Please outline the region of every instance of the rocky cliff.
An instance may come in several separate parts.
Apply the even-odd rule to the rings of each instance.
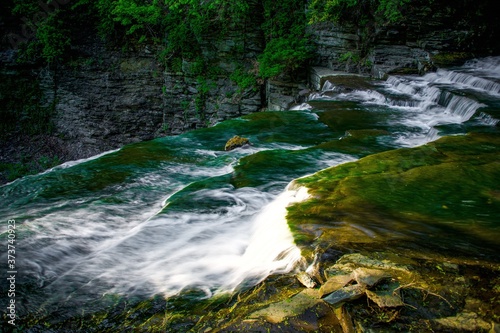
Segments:
[[[20,66],[15,63],[15,52],[9,50],[1,53],[1,71],[11,76],[18,72],[27,72],[41,88],[45,107],[52,106],[51,119],[52,126],[51,141],[65,148],[46,154],[59,155],[62,160],[86,157],[130,143],[183,132],[192,129],[209,126],[223,120],[258,111],[265,107],[272,110],[283,110],[298,102],[308,84],[316,88],[305,73],[297,78],[279,78],[243,90],[230,78],[239,70],[247,73],[256,65],[255,61],[265,46],[261,23],[257,20],[240,26],[223,38],[212,38],[209,33],[201,46],[209,67],[218,68],[209,75],[201,75],[196,60],[185,59],[176,66],[167,66],[157,58],[158,51],[151,46],[116,49],[111,48],[96,37],[87,37],[85,42],[73,47],[71,61],[55,67]],[[389,25],[372,22],[368,24],[344,24],[322,23],[308,26],[308,30],[315,48],[315,56],[310,63],[311,67],[369,75],[380,79],[391,73],[423,73],[444,64],[476,55],[498,52],[499,47],[486,41],[497,32],[498,28],[489,29],[493,23],[487,20],[479,24],[469,12],[470,8],[458,5],[452,8],[436,0],[433,7],[409,7],[408,16],[413,18],[397,25]],[[4,140],[1,151],[8,161],[8,151],[21,151],[11,147],[13,142],[23,145],[20,141]]]
[[[405,74],[422,74],[440,66],[455,65],[465,60],[476,56],[496,54],[500,52],[500,47],[491,41],[500,34],[500,27],[489,2],[470,4],[464,1],[451,5],[444,1],[439,0],[432,2],[416,1],[406,7],[406,17],[411,18],[396,24],[382,23],[373,21],[354,24],[345,24],[321,23],[310,26],[309,31],[316,46],[317,53],[312,66],[321,66],[337,71],[343,71],[370,75],[375,78],[382,79],[388,74],[394,73]]]

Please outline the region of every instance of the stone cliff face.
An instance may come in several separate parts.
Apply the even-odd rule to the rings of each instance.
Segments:
[[[56,100],[54,120],[57,135],[63,138],[66,143],[77,156],[86,157],[133,142],[152,139],[163,135],[178,134],[191,129],[206,127],[227,119],[258,111],[262,108],[260,91],[250,90],[241,92],[234,82],[226,75],[222,74],[203,82],[190,72],[189,63],[185,62],[181,71],[173,72],[161,65],[151,51],[146,48],[140,51],[127,53],[108,51],[104,46],[97,43],[89,46],[89,54],[69,66],[53,71],[40,71],[42,86],[48,100]],[[226,58],[222,55],[219,62],[228,61],[220,64],[229,68],[236,66],[234,58]]]
[[[53,114],[54,134],[69,153],[63,159],[86,157],[130,143],[183,132],[192,129],[209,126],[223,120],[258,111],[265,107],[272,110],[282,110],[297,102],[309,82],[304,74],[301,79],[270,80],[264,85],[256,89],[240,90],[230,77],[238,68],[250,69],[263,48],[263,38],[259,22],[251,22],[223,39],[214,39],[209,36],[202,47],[204,55],[219,71],[208,79],[202,81],[194,69],[196,63],[185,60],[176,68],[168,68],[158,61],[155,50],[145,48],[132,51],[109,50],[99,40],[90,40],[87,45],[77,46],[74,51],[77,55],[71,63],[59,67],[57,71],[37,68],[29,69],[38,77],[47,102],[55,101],[55,110]],[[323,67],[329,70],[363,74],[381,78],[391,73],[423,73],[430,70],[443,59],[443,55],[465,50],[489,51],[472,42],[475,33],[467,28],[467,24],[453,25],[457,11],[436,8],[411,13],[412,20],[396,26],[341,26],[330,23],[322,23],[308,27],[316,49],[316,56],[311,63],[311,67]],[[0,59],[4,70],[14,71],[12,51],[2,53]],[[461,56],[470,57],[472,53],[461,53]]]
[[[469,8],[470,4],[459,2],[452,5],[440,0],[432,2],[408,7],[407,17],[412,17],[397,25],[369,23],[364,25],[339,25],[331,23],[322,23],[309,27],[309,31],[316,46],[317,54],[312,66],[321,66],[337,71],[343,71],[370,75],[375,78],[383,79],[387,74],[395,73],[410,74],[421,74],[434,69],[437,66],[449,65],[475,56],[499,53],[500,48],[492,42],[492,36],[498,36],[500,31],[497,20],[492,15],[491,4],[486,2],[477,7]]]

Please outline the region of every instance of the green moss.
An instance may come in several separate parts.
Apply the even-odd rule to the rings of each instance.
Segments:
[[[224,149],[227,151],[229,151],[242,146],[249,144],[249,140],[246,138],[244,138],[239,136],[235,136],[228,140],[228,141],[226,144]]]
[[[500,165],[498,155],[500,148],[500,136],[496,134],[472,134],[464,136],[447,137],[421,147],[410,149],[401,149],[368,156],[358,161],[323,170],[309,177],[298,179],[296,184],[308,187],[313,199],[295,205],[289,208],[288,220],[300,245],[304,239],[310,241],[311,228],[304,225],[317,226],[323,233],[320,240],[340,242],[368,242],[401,239],[433,242],[425,235],[430,232],[436,237],[443,235],[443,245],[461,235],[476,243],[487,242],[497,248],[498,226],[500,211],[498,189],[500,185]]]
[[[12,181],[23,176],[35,174],[51,168],[60,164],[61,162],[57,156],[53,157],[42,156],[37,159],[33,160],[29,160],[28,158],[22,158],[20,162],[12,163],[0,163],[0,175],[4,177],[8,181]]]
[[[464,63],[465,61],[474,57],[474,55],[470,53],[466,52],[441,52],[430,57],[435,66],[440,67],[446,67],[460,65]]]

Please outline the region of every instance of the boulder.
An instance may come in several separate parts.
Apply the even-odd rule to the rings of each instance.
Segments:
[[[233,150],[239,147],[241,147],[250,144],[249,139],[241,137],[236,135],[227,141],[227,142],[224,149],[227,151]]]

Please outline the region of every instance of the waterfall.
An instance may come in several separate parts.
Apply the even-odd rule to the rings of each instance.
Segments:
[[[452,95],[448,102],[444,106],[446,107],[445,112],[456,116],[460,117],[462,123],[470,119],[476,112],[480,107],[485,106],[484,104],[477,103],[477,102],[466,97],[454,95]]]
[[[366,105],[371,105],[381,107],[391,113],[392,121],[410,129],[404,133],[395,134],[400,138],[396,141],[404,146],[414,146],[438,139],[441,135],[437,126],[456,124],[463,124],[471,120],[477,120],[476,123],[483,126],[496,126],[500,121],[493,115],[489,114],[482,110],[487,105],[483,101],[488,98],[493,98],[500,95],[500,57],[492,57],[467,62],[463,67],[451,69],[440,69],[434,73],[430,73],[421,77],[412,75],[392,75],[372,89],[343,92],[337,91],[333,82],[326,81],[323,86],[321,92],[309,95],[308,103],[316,100],[331,101],[358,101]]]
[[[254,282],[259,282],[269,275],[275,273],[285,273],[290,271],[301,258],[301,253],[295,244],[286,220],[287,208],[290,204],[306,200],[309,196],[306,188],[291,189],[289,184],[285,191],[265,207],[253,220],[252,235],[249,244],[244,253],[239,260],[239,266],[232,276],[229,286],[233,288],[239,285],[244,281],[253,278]]]
[[[473,89],[489,94],[496,95],[500,95],[500,84],[491,80],[484,78],[478,77],[468,73],[454,71],[442,70],[438,70],[436,73],[430,74],[426,76],[430,83],[439,83],[452,84],[464,89],[468,88]]]
[[[394,76],[389,76],[386,81],[388,85],[392,86],[396,90],[404,94],[412,95],[416,94],[417,90],[414,86],[407,82],[403,82],[403,78],[398,78]]]
[[[110,299],[143,299],[156,295],[167,297],[193,292],[196,299],[251,286],[272,274],[292,272],[301,255],[286,222],[287,206],[308,197],[307,191],[286,185],[298,177],[381,151],[424,144],[445,135],[462,134],[480,130],[497,131],[500,106],[496,85],[500,83],[500,57],[472,61],[461,67],[420,76],[391,76],[385,81],[359,83],[359,76],[349,89],[336,89],[334,83],[325,83],[324,91],[309,95],[309,101],[290,111],[261,112],[222,122],[211,128],[134,144],[88,159],[67,163],[41,174],[25,177],[0,187],[2,221],[16,219],[16,250],[20,255],[16,262],[19,268],[20,315],[35,314],[42,310],[63,320],[83,311],[90,312],[104,309]],[[253,146],[228,152],[223,150],[225,142],[236,133],[248,137]],[[341,81],[349,87],[348,77],[343,77]],[[7,263],[6,250],[2,262]]]

